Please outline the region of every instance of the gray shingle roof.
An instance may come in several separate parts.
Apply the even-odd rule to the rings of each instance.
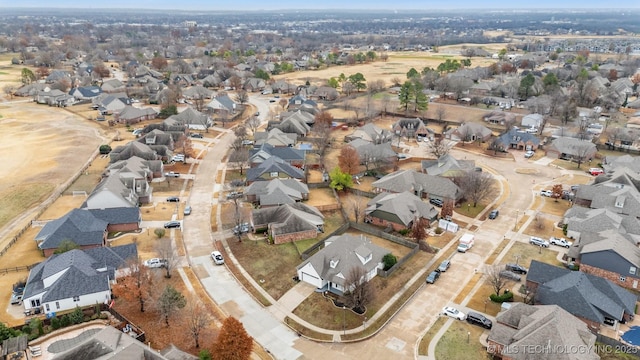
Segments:
[[[329,281],[344,286],[349,272],[353,267],[360,266],[364,268],[367,273],[376,267],[380,266],[383,256],[391,252],[370,242],[370,240],[363,236],[359,237],[347,234],[337,236],[333,236],[325,240],[325,247],[296,267],[299,269],[310,263],[323,280]],[[371,259],[363,264],[362,260],[358,257],[358,253],[361,256],[371,254]],[[331,267],[332,259],[335,266]]]
[[[522,303],[514,303],[510,309],[499,314],[496,319],[498,323],[493,326],[487,341],[494,341],[507,347],[502,351],[512,359],[517,360],[533,359],[540,360],[584,360],[599,359],[599,356],[595,354],[593,346],[596,338],[589,330],[586,324],[559,307],[554,305],[533,306]],[[588,350],[584,353],[573,352],[541,351],[533,354],[526,349],[545,347],[552,349],[565,349],[569,346],[575,346]]]
[[[549,150],[554,149],[560,153],[567,154],[575,156],[579,156],[588,155],[597,152],[596,145],[589,141],[577,139],[577,138],[564,137],[560,137],[552,141],[548,148]],[[589,151],[585,151],[583,147],[588,147]]]
[[[368,215],[392,221],[396,219],[407,228],[417,218],[423,218],[431,220],[435,219],[439,212],[431,205],[424,202],[421,199],[409,192],[403,192],[401,193],[381,193],[367,203],[368,208],[364,211]]]
[[[275,156],[271,156],[257,166],[246,171],[246,179],[250,182],[260,180],[261,176],[268,173],[277,173],[282,176],[282,174],[295,179],[304,179],[304,174],[302,170],[293,166],[279,158]]]
[[[114,279],[114,271],[124,265],[127,258],[132,257],[137,257],[137,249],[135,244],[109,248],[96,248],[88,251],[74,250],[52,256],[34,267],[31,271],[25,287],[24,299],[44,292],[41,302],[48,302],[109,290],[109,279]],[[55,278],[60,272],[65,272],[60,278]]]
[[[428,175],[439,176],[447,176],[456,175],[469,170],[474,170],[475,166],[475,160],[460,160],[456,159],[450,154],[446,154],[435,160],[421,160],[421,167]]]
[[[140,209],[137,207],[121,207],[117,208],[93,209],[88,209],[95,217],[104,221],[110,225],[119,224],[140,223],[141,219]]]
[[[97,245],[102,245],[108,223],[96,217],[90,212],[84,209],[73,209],[62,217],[46,224],[35,237],[40,249],[57,249],[63,240],[70,240],[80,246]]]
[[[276,147],[268,143],[264,143],[258,148],[250,150],[250,162],[256,163],[274,156],[286,161],[289,162],[295,161],[296,162],[300,162],[305,160],[305,152],[301,150],[288,147]]]
[[[315,207],[300,203],[293,203],[269,208],[253,210],[252,215],[253,223],[255,227],[267,226],[267,223],[271,228],[271,233],[275,235],[299,232],[310,230],[316,230],[324,225],[324,216]]]
[[[401,170],[390,174],[372,183],[372,186],[386,191],[399,193],[404,191],[428,193],[431,196],[458,200],[462,195],[461,189],[449,179],[441,177],[424,174],[413,170]]]
[[[309,190],[307,185],[295,179],[274,179],[269,181],[260,181],[252,183],[245,191],[245,195],[255,195],[260,204],[264,206],[292,203],[303,199],[303,193],[308,195]]]
[[[605,279],[578,271],[573,271],[533,260],[527,276],[527,281],[534,281],[540,284],[536,294],[536,302],[546,305],[557,305],[575,316],[602,323],[606,317],[622,321],[624,313],[633,314],[637,297],[626,290]]]

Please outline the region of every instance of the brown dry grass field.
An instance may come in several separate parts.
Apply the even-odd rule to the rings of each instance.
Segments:
[[[393,78],[406,79],[406,74],[412,67],[419,71],[426,67],[430,67],[434,68],[448,59],[454,60],[455,59],[460,60],[464,58],[459,55],[440,54],[428,52],[390,52],[387,62],[377,61],[371,63],[342,66],[336,66],[313,71],[296,72],[279,75],[272,77],[276,80],[284,79],[295,84],[304,84],[307,80],[313,85],[326,85],[328,79],[332,77],[337,77],[342,73],[348,76],[359,72],[363,74],[366,80],[383,80],[387,86],[391,86]],[[496,59],[480,58],[471,58],[471,67],[486,66],[496,62]]]

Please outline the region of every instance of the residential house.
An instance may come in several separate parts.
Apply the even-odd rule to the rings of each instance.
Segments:
[[[120,330],[111,326],[107,326],[95,331],[95,333],[83,333],[83,340],[78,342],[68,343],[63,352],[58,353],[54,356],[56,360],[72,360],[76,359],[91,360],[145,359],[154,360],[197,360],[197,357],[181,351],[173,346],[159,352],[150,347],[135,337],[138,330],[134,328],[126,333],[127,336]],[[166,354],[165,351],[171,351]]]
[[[528,133],[514,128],[503,134],[496,139],[496,145],[498,149],[505,150],[509,149],[524,150],[534,150],[539,148],[540,144],[540,140],[533,134]]]
[[[107,231],[110,233],[135,231],[140,230],[141,216],[140,207],[118,207],[116,208],[107,208],[93,209],[85,208],[97,218],[107,222]]]
[[[182,97],[185,99],[190,100],[211,99],[214,93],[214,91],[208,89],[200,85],[196,85],[182,90]]]
[[[134,192],[137,198],[137,203],[132,203],[134,207],[137,204],[144,204],[152,202],[152,188],[149,183],[155,178],[163,178],[164,174],[164,167],[162,161],[158,160],[145,160],[135,156],[128,159],[118,161],[109,165],[102,176],[107,177],[113,177],[119,179],[124,186]],[[128,193],[116,183],[117,187],[111,190],[117,191],[122,194]],[[104,205],[97,204],[101,209]],[[89,197],[95,194],[95,189]],[[135,200],[133,197],[131,200]]]
[[[324,247],[312,256],[296,267],[297,275],[300,280],[309,283],[317,288],[341,295],[351,287],[350,281],[369,281],[377,275],[377,271],[384,267],[382,259],[390,251],[374,244],[364,236],[355,236],[347,234],[332,236],[324,241]],[[351,273],[358,268],[363,268],[364,279],[352,279]]]
[[[281,121],[277,122],[269,122],[267,126],[268,131],[274,128],[278,128],[285,133],[294,133],[298,135],[298,137],[305,137],[310,131],[310,122],[311,124],[315,121],[313,115],[306,112],[298,111],[297,112],[289,115],[285,114],[281,114]]]
[[[586,323],[592,332],[598,332],[603,324],[614,326],[618,322],[624,323],[633,319],[637,297],[625,289],[606,279],[579,271],[575,271],[532,260],[526,279],[526,289],[534,294],[534,304],[545,305],[557,305]]]
[[[521,126],[529,128],[533,128],[538,129],[543,125],[544,119],[543,115],[535,113],[531,114],[529,114],[524,116],[521,121]]]
[[[302,150],[289,147],[276,147],[266,143],[263,144],[249,151],[249,162],[252,168],[253,167],[257,166],[270,158],[275,157],[289,164],[298,168],[304,168],[305,160],[305,152]]]
[[[257,181],[248,186],[244,193],[247,201],[257,204],[262,208],[273,206],[278,206],[286,204],[290,204],[308,199],[309,191],[307,184],[294,179],[281,179],[277,178],[269,181]]]
[[[324,217],[321,212],[312,206],[297,202],[298,203],[289,204],[261,209],[252,210],[252,223],[255,231],[265,230],[275,244],[279,244],[306,239],[316,238],[319,232],[324,232]]]
[[[223,95],[219,95],[213,98],[206,106],[206,108],[210,109],[213,113],[218,114],[224,114],[229,115],[235,113],[238,106],[228,95],[224,94]]]
[[[364,164],[368,168],[370,164],[378,168],[382,165],[388,165],[393,164],[396,160],[397,154],[392,148],[390,142],[378,143],[374,143],[361,139],[356,139],[346,144],[356,150],[360,160],[360,164]]]
[[[384,192],[379,194],[367,203],[366,214],[365,221],[379,226],[390,227],[397,231],[405,229],[411,229],[415,221],[425,219],[430,223],[436,220],[439,212],[431,205],[423,201],[411,192],[406,191],[399,193],[390,193]]]
[[[246,79],[243,85],[243,89],[250,92],[256,92],[263,91],[266,86],[266,81],[260,78],[252,77],[247,79]]]
[[[289,83],[284,80],[276,80],[271,86],[274,92],[287,94],[291,93],[295,91],[296,87],[294,84]]]
[[[64,107],[72,105],[76,102],[73,96],[67,94],[57,89],[52,89],[46,88],[43,90],[38,92],[35,99],[38,104],[46,104],[50,106]]]
[[[163,130],[155,129],[143,134],[135,141],[137,141],[150,146],[157,145],[161,145],[165,146],[170,149],[174,149],[175,144],[171,133],[165,133]]]
[[[169,116],[183,124],[191,130],[199,130],[204,131],[213,125],[213,123],[210,117],[189,106],[179,113],[180,114]]]
[[[24,85],[16,90],[14,91],[13,95],[21,97],[31,97],[36,98],[37,94],[42,91],[48,88],[47,84],[35,82],[33,83]]]
[[[255,181],[261,181],[279,178],[291,178],[301,180],[305,180],[304,172],[300,169],[289,164],[276,156],[271,156],[257,165],[256,167],[251,168],[246,171],[246,180],[249,184]]]
[[[607,279],[619,286],[629,289],[637,290],[640,277],[638,270],[640,267],[640,250],[638,247],[637,238],[628,234],[621,233],[613,229],[607,229],[590,233],[586,233],[577,241],[573,245],[567,253],[568,260],[579,264],[580,271]]]
[[[296,144],[298,135],[294,133],[285,133],[277,128],[273,128],[267,132],[265,131],[261,132],[257,132],[254,134],[255,146],[261,146],[264,144],[268,144],[274,147],[292,147]]]
[[[95,86],[85,86],[83,87],[77,87],[70,90],[69,95],[73,96],[76,100],[80,101],[84,101],[91,100],[95,98],[102,93],[101,87]]]
[[[339,93],[338,92],[335,88],[328,86],[319,86],[314,90],[312,95],[309,97],[312,97],[316,99],[328,101],[334,101],[339,97]]]
[[[119,123],[130,125],[139,122],[156,118],[158,114],[153,108],[138,108],[128,105],[119,112],[114,113],[114,122]]]
[[[493,133],[490,129],[483,125],[478,123],[472,122],[466,122],[455,128],[450,129],[445,132],[445,137],[452,140],[457,141],[471,142],[476,141],[484,142],[488,141],[491,137]]]
[[[429,137],[430,131],[426,126],[421,119],[417,118],[404,118],[399,120],[392,125],[392,132],[397,136],[409,138],[414,138],[418,136]]]
[[[513,303],[509,309],[498,314],[487,339],[489,354],[497,358],[505,360],[523,360],[535,358],[537,360],[555,360],[559,359],[572,360],[597,360],[601,358],[595,353],[595,346],[596,336],[590,332],[586,324],[558,306],[554,305],[538,305],[534,306],[521,303]],[[570,349],[569,348],[581,349],[585,351],[567,351],[559,352],[552,349]]]
[[[94,100],[93,105],[102,115],[118,113],[122,112],[126,107],[132,105],[132,101],[125,95],[116,94],[110,95],[106,94],[103,98],[99,96]]]
[[[35,239],[38,247],[46,257],[51,256],[64,240],[71,240],[82,249],[88,249],[94,247],[106,246],[107,230],[107,222],[98,218],[92,213],[84,209],[74,209],[69,212],[60,218],[46,223],[36,236]]]
[[[138,258],[136,244],[130,244],[113,247],[106,247],[84,250],[76,249],[52,256],[31,269],[25,286],[23,298],[23,307],[28,311],[38,308],[43,310],[46,314],[72,310],[77,306],[82,307],[105,303],[111,300],[111,284],[120,276],[126,273],[126,260]]]
[[[449,153],[445,154],[437,159],[421,160],[421,166],[422,172],[434,176],[440,176],[448,178],[454,178],[459,177],[470,171],[475,171],[476,168],[474,160],[459,160],[455,158]]]
[[[490,84],[486,82],[477,82],[479,83],[473,85],[469,90],[469,96],[481,97],[490,95],[491,93],[492,88]]]
[[[171,74],[170,82],[182,88],[188,87],[194,85],[195,81],[194,77],[190,74]]]
[[[430,175],[412,170],[401,170],[387,175],[372,183],[375,193],[384,192],[399,193],[408,191],[416,195],[421,198],[436,199],[444,201],[452,201],[455,203],[462,198],[462,190],[454,183],[449,179],[443,177]]]
[[[493,111],[483,117],[484,121],[492,124],[501,125],[513,124],[516,120],[516,115],[510,112],[502,111]],[[512,103],[509,103],[510,108]],[[497,99],[495,102],[498,103]]]
[[[565,160],[582,161],[591,160],[595,155],[597,151],[596,145],[592,142],[575,138],[565,137],[560,137],[553,140],[545,149],[545,156],[552,158],[557,158]]]
[[[573,201],[575,205],[595,209],[605,209],[618,214],[627,215],[640,218],[640,193],[635,186],[639,176],[627,168],[623,168],[611,173],[597,177],[601,180],[591,185],[581,185],[576,192]]]
[[[113,93],[124,92],[126,89],[125,84],[120,81],[121,80],[115,79],[111,79],[104,81],[101,86],[102,92],[105,93]]]
[[[71,78],[72,74],[70,72],[63,70],[54,70],[49,73],[49,74],[45,79],[45,83],[50,84],[56,83],[56,82],[64,80],[68,80],[70,84],[71,82]]]
[[[109,155],[111,164],[121,160],[125,160],[135,156],[141,158],[145,160],[162,160],[163,156],[167,156],[169,153],[164,153],[160,154],[149,146],[141,142],[136,141],[132,141],[123,146],[119,146],[112,150]],[[169,152],[169,149],[165,150]]]
[[[288,107],[289,111],[294,110],[300,110],[304,109],[308,112],[312,114],[316,113],[318,109],[318,104],[313,100],[307,98],[303,95],[299,93],[289,99],[288,103]]]
[[[393,135],[390,131],[380,128],[376,126],[372,123],[368,123],[358,128],[352,133],[344,137],[346,143],[357,139],[361,139],[375,144],[378,144],[393,141]]]
[[[619,168],[629,168],[631,173],[640,173],[640,157],[636,156],[628,155],[622,155],[620,156],[606,156],[602,164],[603,170],[604,168],[606,174],[612,173]],[[640,179],[634,181],[634,186],[640,190]]]
[[[583,234],[591,233],[611,229],[624,233],[628,235],[640,238],[640,221],[635,217],[616,213],[607,209],[591,209],[578,206],[574,206],[565,213],[563,221],[567,229],[567,236],[573,239],[580,239]]]

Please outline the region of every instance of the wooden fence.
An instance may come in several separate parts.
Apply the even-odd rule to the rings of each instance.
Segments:
[[[133,328],[132,330],[136,332],[137,335],[134,338],[139,341],[143,343],[145,343],[146,337],[145,332],[124,316],[112,308],[108,308],[107,311],[113,315],[113,316],[119,320],[128,324]]]
[[[36,263],[31,265],[14,267],[0,269],[0,274],[6,274],[10,272],[14,272],[25,271],[31,270],[34,267],[40,263],[41,262]]]
[[[602,344],[595,345],[599,347],[599,350],[602,355],[609,355],[615,353],[619,353],[627,355],[635,358],[640,359],[640,348],[630,345],[625,344],[619,341],[601,334],[596,334],[596,341]],[[626,359],[628,357],[623,357]]]

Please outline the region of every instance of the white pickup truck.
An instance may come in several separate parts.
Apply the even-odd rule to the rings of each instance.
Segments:
[[[474,235],[472,234],[467,234],[469,233],[465,234],[460,238],[458,248],[457,246],[457,251],[460,252],[464,253],[468,250],[472,248],[474,244]]]

